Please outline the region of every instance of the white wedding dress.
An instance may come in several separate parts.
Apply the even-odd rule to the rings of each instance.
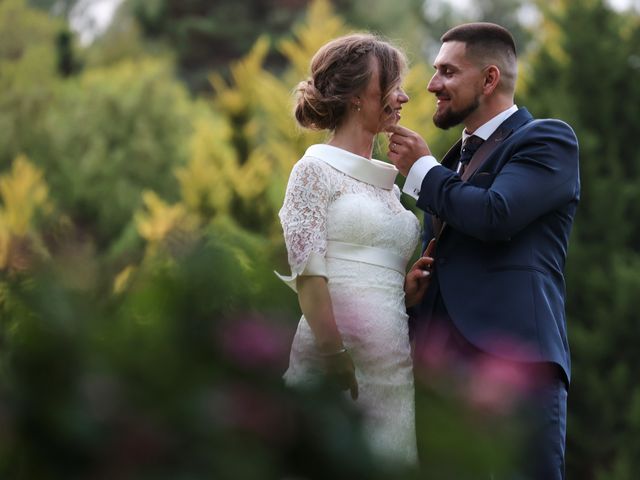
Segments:
[[[406,464],[417,464],[413,374],[403,287],[405,268],[419,241],[420,225],[414,214],[404,208],[399,201],[400,190],[393,184],[398,171],[392,165],[375,160],[370,160],[329,145],[313,145],[295,165],[290,176],[284,203],[280,213],[292,276],[282,278],[295,290],[295,276],[302,274],[322,275],[327,278],[336,322],[344,343],[354,361],[359,391],[357,403],[364,410],[366,435],[374,452],[385,459]],[[300,386],[318,379],[322,361],[309,325],[302,315],[293,341],[289,366],[284,377],[287,384]]]

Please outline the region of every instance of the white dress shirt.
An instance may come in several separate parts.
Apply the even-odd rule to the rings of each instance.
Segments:
[[[409,195],[415,199],[419,196],[423,180],[429,171],[440,164],[433,156],[429,155],[419,158],[410,169],[403,187],[403,192]],[[509,117],[519,109],[514,103],[511,107],[495,116],[477,129],[475,132],[468,132],[463,128],[462,138],[463,142],[471,134],[478,136],[484,140],[488,139],[501,124]]]

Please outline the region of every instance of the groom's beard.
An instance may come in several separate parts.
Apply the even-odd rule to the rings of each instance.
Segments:
[[[476,97],[467,107],[459,111],[448,109],[441,112],[436,111],[433,116],[433,122],[438,127],[445,130],[449,128],[460,124],[472,113],[480,106],[479,97]]]

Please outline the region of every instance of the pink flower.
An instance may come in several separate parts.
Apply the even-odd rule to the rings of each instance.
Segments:
[[[515,412],[529,396],[534,388],[547,380],[550,370],[545,370],[545,364],[535,362],[536,357],[528,345],[502,338],[493,340],[490,352],[500,352],[500,356],[490,354],[470,345],[461,347],[462,342],[454,337],[448,328],[439,328],[436,324],[431,326],[426,337],[417,346],[414,357],[414,365],[417,380],[422,384],[450,394],[477,412],[499,415],[506,415]],[[466,351],[457,351],[464,347]]]
[[[226,356],[240,367],[254,369],[258,368],[277,369],[282,369],[286,367],[292,334],[281,326],[272,321],[270,322],[264,318],[254,314],[245,317],[232,320],[225,326],[221,334],[221,347]]]
[[[469,374],[469,381],[466,386],[465,395],[471,406],[482,411],[497,414],[509,414],[516,408],[529,390],[535,380],[530,377],[530,371],[525,364],[520,364],[489,356],[481,356],[473,365]]]

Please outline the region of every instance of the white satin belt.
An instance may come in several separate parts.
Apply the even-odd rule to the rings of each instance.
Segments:
[[[326,258],[334,258],[370,264],[385,267],[399,272],[404,275],[405,274],[406,262],[402,257],[388,250],[374,247],[329,240],[327,244]]]

